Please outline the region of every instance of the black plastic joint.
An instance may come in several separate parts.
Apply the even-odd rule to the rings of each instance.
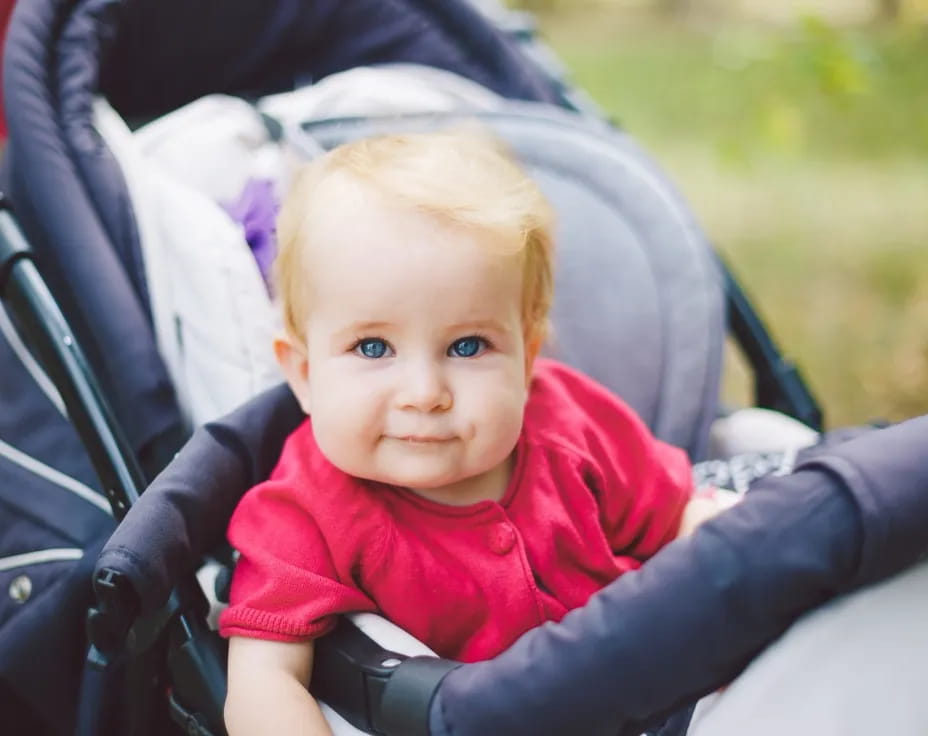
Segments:
[[[90,642],[105,656],[110,656],[121,650],[124,645],[126,637],[139,612],[138,598],[128,579],[119,572],[105,567],[98,572],[93,582],[93,589],[98,605],[89,612],[87,622],[87,632]]]
[[[404,660],[391,675],[385,686],[380,706],[380,727],[387,736],[429,736],[429,709],[441,682],[449,672],[461,666],[462,663],[433,657],[418,656]]]

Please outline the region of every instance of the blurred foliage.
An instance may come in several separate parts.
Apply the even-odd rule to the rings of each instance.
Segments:
[[[885,47],[872,37],[837,30],[816,16],[804,16],[795,30],[772,39],[732,39],[730,34],[721,34],[714,42],[714,56],[719,66],[758,80],[765,87],[752,114],[741,118],[741,125],[727,138],[721,138],[717,144],[732,157],[746,157],[748,152],[771,148],[790,153],[807,153],[810,145],[822,150],[820,138],[826,136],[833,141],[833,129],[826,121],[836,113],[853,117],[857,107],[876,102],[880,95],[874,94],[876,86],[891,83]],[[913,129],[912,134],[928,147],[928,126],[920,125]],[[875,123],[882,129],[885,124],[885,117]],[[821,133],[816,136],[816,125]]]
[[[766,154],[829,157],[859,156],[872,157],[928,152],[928,107],[924,81],[928,80],[928,33],[918,27],[837,30],[811,15],[789,29],[726,27],[710,32],[672,27],[638,33],[607,32],[600,23],[578,38],[583,21],[565,19],[544,26],[578,81],[614,118],[647,140],[664,140],[680,134],[713,146],[731,163]]]
[[[797,57],[806,70],[808,75],[825,94],[837,101],[844,101],[869,92],[872,86],[875,67],[880,58],[876,49],[862,38],[855,38],[846,32],[841,32],[826,23],[819,16],[807,15],[801,21],[801,34]]]
[[[725,253],[782,345],[798,363],[823,403],[831,426],[928,412],[928,127],[928,34],[923,27],[902,24],[838,29],[811,15],[788,27],[706,24],[657,23],[620,12],[573,12],[542,15],[541,29],[580,87],[656,156],[684,192],[714,243]],[[735,359],[726,388],[730,399],[749,400],[746,377]]]

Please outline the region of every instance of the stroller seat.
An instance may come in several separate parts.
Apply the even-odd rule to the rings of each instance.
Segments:
[[[558,258],[553,319],[555,337],[547,352],[597,377],[635,407],[657,435],[687,449],[694,458],[704,454],[710,425],[715,416],[724,326],[723,283],[710,250],[680,200],[646,156],[626,135],[573,114],[530,103],[506,102],[499,110],[477,113],[453,113],[308,121],[292,143],[309,151],[334,147],[346,140],[391,131],[449,127],[477,120],[505,140],[552,200],[558,216]],[[302,418],[293,398],[283,386],[264,394],[228,417],[204,425],[136,503],[106,546],[97,567],[128,581],[143,613],[151,613],[164,603],[177,580],[190,573],[194,564],[223,540],[227,519],[243,491],[269,474],[286,435]],[[376,730],[365,706],[345,704],[342,691],[352,691],[341,650],[319,643],[314,690],[327,700],[341,704],[353,724]],[[374,662],[395,656],[372,649]],[[352,637],[343,626],[341,639]]]

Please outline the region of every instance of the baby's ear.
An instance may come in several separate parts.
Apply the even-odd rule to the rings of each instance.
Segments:
[[[304,412],[310,415],[309,388],[309,366],[305,346],[285,333],[276,337],[273,342],[274,352],[278,363],[290,387]]]
[[[534,363],[539,354],[544,341],[543,337],[539,335],[526,341],[525,350],[525,372],[527,384],[530,381]]]

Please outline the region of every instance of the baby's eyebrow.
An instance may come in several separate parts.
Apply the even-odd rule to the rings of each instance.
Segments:
[[[338,327],[330,334],[329,340],[332,347],[340,350],[348,342],[353,342],[362,338],[371,338],[383,336],[391,328],[392,324],[388,322],[379,320],[367,321],[362,320]]]
[[[350,324],[338,332],[343,333],[359,333],[383,330],[392,327],[392,323],[384,321],[359,321]]]
[[[475,319],[454,324],[448,327],[450,331],[456,331],[472,329],[500,332],[505,331],[506,327],[501,321],[494,319]]]

